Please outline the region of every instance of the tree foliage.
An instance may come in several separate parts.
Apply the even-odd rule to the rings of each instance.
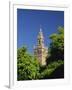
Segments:
[[[49,49],[49,55],[50,55],[47,60],[49,62],[47,63],[54,61],[61,60],[59,59],[64,60],[64,28],[63,27],[59,27],[58,30],[58,32],[56,33],[54,33],[51,35],[50,36],[51,41]]]
[[[27,49],[24,47],[20,48],[19,48],[17,52],[18,56],[17,54],[17,76],[18,74],[17,79],[20,80],[26,80],[37,79],[39,76],[39,65],[38,61],[35,57],[30,55],[30,54],[27,53]]]
[[[59,61],[54,61],[49,64],[48,65],[41,73],[41,77],[39,78],[43,79],[47,79],[56,78],[57,75],[58,78],[59,77],[60,78],[57,72],[56,74],[57,74],[55,77],[54,73],[52,72],[57,71],[55,70],[64,64],[65,63],[61,60],[57,60]],[[62,77],[63,73],[59,73]]]

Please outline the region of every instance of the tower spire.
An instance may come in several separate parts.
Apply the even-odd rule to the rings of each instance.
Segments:
[[[40,46],[44,46],[44,39],[42,29],[40,24],[40,30],[38,36],[37,40],[38,38],[38,45]]]
[[[42,25],[40,23],[40,32],[42,32]]]

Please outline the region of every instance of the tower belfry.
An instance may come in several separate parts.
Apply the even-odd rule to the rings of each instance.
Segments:
[[[41,27],[40,30],[40,31],[37,38],[38,42],[37,40],[39,46],[44,46],[44,39]]]
[[[38,59],[40,64],[42,65],[46,65],[46,59],[48,51],[48,48],[45,47],[44,42],[44,38],[41,26],[40,29],[39,33],[37,37],[37,44],[35,48],[34,46],[34,54]]]

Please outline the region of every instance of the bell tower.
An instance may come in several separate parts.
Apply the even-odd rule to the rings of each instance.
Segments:
[[[35,48],[34,46],[34,54],[38,59],[40,64],[42,65],[46,65],[46,59],[48,51],[48,47],[47,49],[44,45],[44,38],[41,26],[40,29],[37,39],[37,44]]]

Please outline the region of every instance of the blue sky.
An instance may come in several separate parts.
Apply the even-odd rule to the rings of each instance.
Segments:
[[[49,46],[50,42],[49,36],[53,33],[56,33],[57,31],[58,26],[64,26],[64,11],[54,11],[46,10],[48,11],[44,10],[36,10],[22,9],[17,9],[17,47],[19,48],[25,45],[30,53],[33,53],[33,48],[37,43],[37,37],[40,30],[40,25],[41,25],[44,37],[44,40],[45,46]]]

